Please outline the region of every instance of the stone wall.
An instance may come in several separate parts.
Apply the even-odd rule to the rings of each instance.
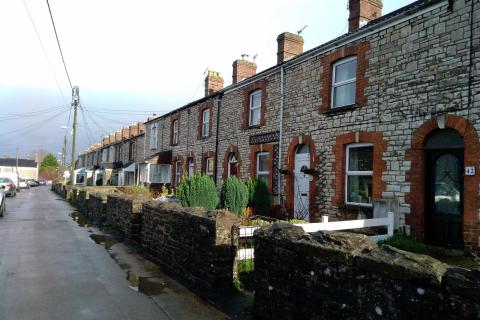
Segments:
[[[365,236],[356,234],[319,232],[314,234],[305,234],[302,228],[290,225],[274,225],[267,229],[261,229],[255,233],[255,291],[254,314],[261,319],[391,319],[480,319],[480,270],[472,270],[450,267],[431,257],[402,251],[389,246],[379,247]]]
[[[106,220],[106,212],[107,194],[98,192],[94,192],[89,194],[89,210],[87,213],[87,215],[92,222],[97,225],[102,225]]]
[[[111,194],[107,195],[106,208],[106,222],[117,231],[121,237],[140,242],[140,238],[142,214],[142,205],[147,199],[143,197],[139,197],[120,195],[114,195]]]
[[[240,221],[235,215],[225,211],[205,211],[200,209],[182,208],[175,204],[165,203],[148,202],[143,205],[142,218],[142,245],[166,271],[195,287],[210,290],[228,290],[232,288],[232,274],[235,250],[231,243],[231,227]]]

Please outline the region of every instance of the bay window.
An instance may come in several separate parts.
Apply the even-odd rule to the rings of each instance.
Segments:
[[[346,154],[345,197],[345,202],[349,204],[367,206],[372,206],[372,186],[373,164],[373,145],[369,143],[358,143],[356,144],[347,145],[346,150]]]

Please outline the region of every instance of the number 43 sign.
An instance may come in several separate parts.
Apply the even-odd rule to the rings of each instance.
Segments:
[[[474,176],[475,174],[475,167],[473,166],[469,166],[465,167],[465,175],[468,176]]]

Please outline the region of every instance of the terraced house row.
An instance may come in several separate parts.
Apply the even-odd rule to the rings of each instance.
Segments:
[[[267,181],[278,212],[317,222],[323,214],[335,219],[378,216],[391,209],[396,215],[396,227],[428,243],[477,250],[480,246],[480,224],[479,173],[480,147],[478,133],[480,127],[479,76],[480,0],[422,0],[383,16],[381,0],[350,0],[349,33],[303,53],[302,36],[286,32],[278,35],[278,64],[257,74],[255,62],[240,59],[233,62],[233,83],[225,87],[221,73],[209,71],[205,81],[205,97],[162,115],[113,134],[79,158],[78,169],[96,169],[92,182],[102,175],[104,184],[143,184],[157,186],[165,182],[177,187],[183,175],[199,172],[212,176],[219,189],[227,177],[235,175],[244,179],[255,177]]]

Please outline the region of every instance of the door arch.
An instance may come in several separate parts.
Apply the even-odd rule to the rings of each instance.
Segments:
[[[427,136],[425,145],[426,173],[425,177],[426,203],[425,207],[426,215],[426,225],[425,232],[427,242],[436,245],[463,248],[463,178],[464,144],[463,137],[456,131],[452,129],[439,129],[432,132]]]

